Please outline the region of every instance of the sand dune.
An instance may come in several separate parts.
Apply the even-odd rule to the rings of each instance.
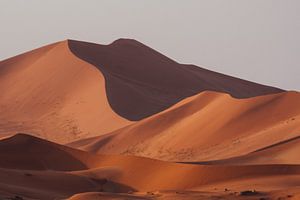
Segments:
[[[300,150],[300,136],[297,136],[297,137],[289,139],[288,140],[279,142],[261,149],[257,150],[246,155],[222,160],[211,161],[205,162],[191,162],[189,163],[198,164],[220,164],[225,165],[223,164],[234,165],[239,165],[262,164],[299,164],[300,162],[300,158],[299,154]]]
[[[101,155],[91,154],[70,148],[30,136],[20,134],[11,138],[5,139],[0,141],[1,150],[6,151],[11,154],[11,158],[6,160],[6,164],[0,163],[0,191],[5,191],[31,198],[53,199],[55,197],[66,197],[77,193],[98,191],[115,192],[138,191],[144,192],[162,190],[187,190],[213,184],[229,184],[237,180],[245,180],[251,178],[267,179],[276,175],[282,178],[294,175],[300,175],[300,166],[296,165],[264,165],[242,166],[198,165],[173,163],[131,156],[110,155]],[[13,154],[9,150],[13,143],[24,148],[30,148],[24,152],[20,150],[15,150]],[[80,166],[76,168],[68,165],[74,165],[75,160],[82,163],[85,167]],[[44,158],[39,157],[38,153],[29,149],[41,149]],[[44,168],[36,167],[39,162],[44,162]],[[28,168],[28,162],[32,163],[32,168]],[[1,160],[7,159],[1,155]],[[67,154],[70,159],[65,159]],[[27,161],[23,162],[20,158]],[[17,167],[13,167],[14,163]]]
[[[0,167],[3,168],[16,169],[39,170],[58,170],[62,171],[75,170],[80,170],[87,169],[84,163],[79,160],[75,158],[69,153],[67,149],[53,143],[27,135],[23,134],[17,134],[15,136],[1,140],[0,145]]]
[[[139,120],[152,115],[165,109],[185,98],[207,90],[228,93],[237,98],[243,98],[282,92],[283,90],[258,84],[228,76],[195,66],[179,64],[141,43],[135,40],[125,39],[119,39],[109,45],[101,45],[79,41],[69,40],[69,46],[71,51],[78,57],[95,66],[103,73],[106,81],[106,87],[107,97],[112,108],[120,115],[129,120]]]
[[[273,144],[298,136],[300,131],[300,94],[296,92],[289,92],[245,99],[235,99],[226,94],[211,92],[204,92],[182,101],[169,109],[163,112],[124,128],[118,130],[103,136],[88,139],[84,139],[71,144],[71,146],[94,152],[113,154],[125,154],[136,155],[160,159],[178,161],[202,161],[222,159],[244,155]]]
[[[121,39],[107,45],[101,45],[71,40],[54,43],[0,62],[0,89],[2,93],[0,100],[0,199],[65,199],[76,200],[99,199],[188,199],[255,199],[282,198],[297,199],[300,195],[300,161],[299,157],[300,109],[300,93],[283,90],[235,78],[191,65],[180,64],[135,40]]]
[[[129,121],[117,115],[110,107],[106,97],[104,77],[95,67],[79,59],[70,52],[67,41],[63,41],[11,58],[0,63],[0,88],[2,92],[0,100],[1,117],[0,118],[0,132],[6,134],[20,132],[28,132],[38,136],[60,142],[64,142],[87,136],[103,134],[130,124]]]
[[[254,83],[224,75],[194,66],[179,64],[148,47],[134,40],[120,39],[109,45],[100,45],[70,40],[55,43],[0,62],[0,88],[3,93],[0,99],[1,116],[0,121],[0,130],[1,136],[11,135],[21,131],[58,142],[64,143],[79,139],[108,133],[133,123],[129,120],[139,120],[162,111],[183,99],[203,91],[210,90],[228,93],[238,98],[242,98],[282,92],[283,90]]]

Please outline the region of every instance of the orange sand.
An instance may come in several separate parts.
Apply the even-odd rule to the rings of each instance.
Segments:
[[[0,62],[0,89],[2,93],[0,100],[0,199],[65,199],[76,200],[117,199],[186,200],[211,199],[300,199],[300,159],[299,155],[300,121],[300,94],[239,79],[194,66],[180,64],[135,40],[120,39],[108,45],[101,45],[71,40],[55,43]],[[249,190],[248,195],[239,192]],[[27,134],[15,134],[22,132]]]

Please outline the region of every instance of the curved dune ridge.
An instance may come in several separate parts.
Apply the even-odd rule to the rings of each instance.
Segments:
[[[103,134],[127,125],[131,122],[121,117],[114,112],[107,101],[106,95],[104,78],[95,67],[83,61],[72,54],[69,49],[67,40],[37,49],[27,53],[0,62],[0,89],[2,93],[0,100],[0,107],[1,111],[0,122],[0,133],[7,134],[13,134],[17,132],[29,132],[38,136],[59,142],[68,142],[77,138],[96,135]]]
[[[297,185],[297,182],[289,182],[287,177],[300,175],[300,165],[269,165],[239,166],[205,165],[197,165],[173,163],[131,156],[111,155],[97,155],[73,149],[47,141],[31,136],[23,134],[17,135],[0,141],[1,152],[7,152],[11,155],[7,161],[7,154],[1,153],[0,158],[6,162],[0,162],[0,191],[5,191],[31,198],[43,199],[66,198],[76,193],[91,192],[112,192],[116,193],[120,192],[137,191],[144,192],[162,190],[185,190],[204,187],[214,184],[229,184],[237,180],[256,179],[267,179],[274,176],[278,176],[282,179],[286,178],[286,186],[292,184]],[[11,146],[15,144],[21,147],[13,150]],[[82,164],[74,168],[78,162]],[[37,163],[44,163],[43,167]],[[32,165],[27,165],[31,161]],[[268,187],[272,188],[272,184]]]
[[[297,92],[289,92],[244,99],[235,99],[226,94],[214,92],[204,92],[184,100],[163,112],[111,133],[102,136],[80,140],[70,144],[71,146],[92,152],[115,154],[125,154],[142,156],[172,161],[202,161],[222,159],[244,155],[273,144],[298,136],[300,132],[300,94]],[[298,165],[300,160],[297,160]]]
[[[207,70],[196,66],[179,64],[138,41],[130,39],[119,39],[109,45],[102,45],[78,41],[70,40],[68,42],[70,49],[76,56],[98,68],[104,75],[106,82],[106,87],[107,97],[112,108],[121,116],[127,119],[136,121],[148,117],[165,109],[185,98],[207,90],[227,93],[237,98],[245,98],[269,94],[282,92],[283,90],[254,83]]]

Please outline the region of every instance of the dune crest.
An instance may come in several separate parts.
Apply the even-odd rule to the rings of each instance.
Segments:
[[[55,44],[46,46],[28,53],[0,62],[0,88],[2,92],[0,100],[1,115],[0,120],[0,133],[9,134],[13,134],[17,132],[29,132],[35,135],[55,141],[60,142],[65,142],[88,136],[103,134],[130,124],[131,122],[119,116],[111,109],[106,97],[104,76],[93,66],[79,59],[70,52],[67,41],[63,41]]]
[[[71,50],[76,56],[98,68],[103,74],[105,78],[107,97],[112,108],[117,113],[124,118],[135,121],[143,119],[166,109],[185,98],[204,91],[215,91],[229,94],[237,98],[245,98],[275,93],[283,92],[283,90],[247,81],[211,71],[192,65],[186,65],[180,64],[174,61],[145,45],[135,40],[129,39],[120,39],[108,45],[102,45],[72,40],[68,40],[68,44]]]
[[[29,132],[37,136],[59,142],[65,143],[84,138],[105,134],[129,125],[137,121],[161,112],[185,98],[206,91],[213,91],[224,92],[238,98],[243,98],[283,92],[283,90],[254,83],[207,70],[196,66],[179,64],[145,45],[137,41],[128,39],[119,39],[109,45],[101,45],[71,40],[67,40],[49,45],[0,62],[0,88],[3,93],[0,99],[0,108],[2,114],[0,118],[0,132],[2,136],[14,134],[18,132]]]
[[[203,92],[180,102],[172,107],[158,114],[106,135],[87,139],[80,140],[70,144],[71,146],[93,152],[113,154],[125,154],[142,156],[172,161],[202,161],[222,159],[244,155],[253,151],[294,137],[299,136],[300,126],[300,94],[296,92],[289,92],[256,97],[245,99],[235,99],[226,94],[214,92]]]

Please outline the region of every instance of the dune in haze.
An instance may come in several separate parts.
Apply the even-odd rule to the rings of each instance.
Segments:
[[[297,199],[300,195],[300,161],[299,157],[300,109],[300,92],[288,91],[232,77],[192,65],[179,64],[147,46],[137,41],[129,39],[120,39],[108,45],[102,45],[72,40],[67,40],[45,46],[0,62],[0,89],[2,93],[0,100],[0,199],[68,199],[72,200],[115,199],[147,199],[168,200],[185,199],[189,200],[202,199]]]

